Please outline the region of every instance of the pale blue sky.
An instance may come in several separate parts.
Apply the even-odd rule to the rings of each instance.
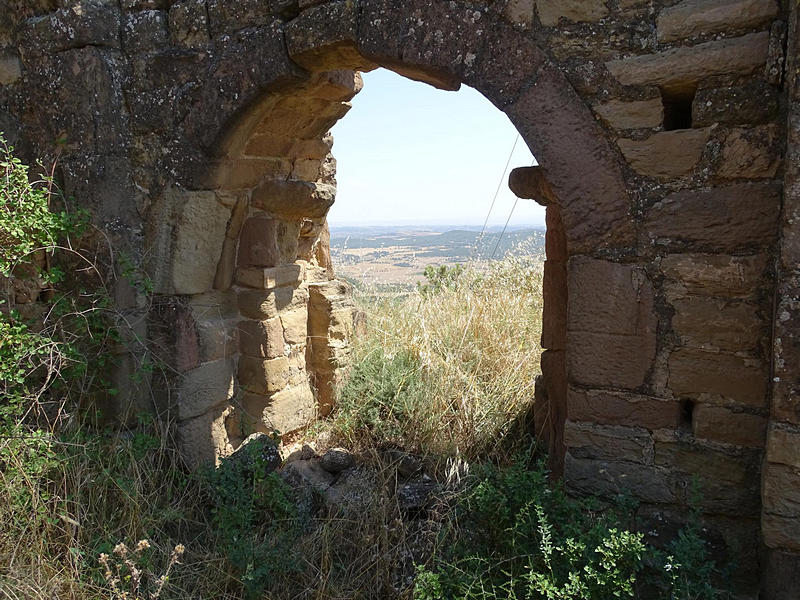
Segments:
[[[338,185],[337,200],[329,214],[331,225],[418,224],[482,225],[518,133],[507,117],[478,92],[465,86],[458,92],[446,92],[404,78],[384,69],[364,74],[365,88],[353,99],[353,108],[333,129]],[[544,225],[544,210],[531,200],[519,200],[510,225]],[[505,223],[515,199],[508,188],[506,173],[489,222],[494,225]],[[519,139],[509,168],[530,165],[533,159],[524,141]]]

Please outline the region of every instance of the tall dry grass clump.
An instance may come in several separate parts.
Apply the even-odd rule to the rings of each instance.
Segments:
[[[360,297],[369,318],[369,334],[355,344],[351,373],[340,391],[333,426],[350,446],[363,447],[384,443],[394,444],[416,452],[444,457],[459,454],[468,460],[493,454],[501,449],[516,426],[522,425],[533,403],[535,378],[540,370],[542,311],[542,258],[517,254],[490,265],[483,273],[474,267],[427,269],[427,282],[409,294],[392,298],[380,297],[363,290]]]

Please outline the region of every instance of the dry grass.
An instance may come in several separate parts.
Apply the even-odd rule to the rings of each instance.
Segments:
[[[352,447],[369,447],[388,443],[425,454],[446,457],[458,454],[471,461],[500,452],[508,437],[527,417],[534,398],[534,380],[540,371],[542,296],[542,262],[536,257],[516,257],[497,262],[484,274],[468,267],[455,281],[434,292],[421,290],[396,299],[377,298],[367,293],[360,298],[368,314],[369,335],[355,344],[352,375],[340,391],[333,429]]]

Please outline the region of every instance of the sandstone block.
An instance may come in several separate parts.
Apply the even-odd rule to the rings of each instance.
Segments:
[[[693,434],[697,438],[741,446],[762,448],[765,442],[767,423],[766,416],[734,411],[725,407],[700,404],[694,407],[692,416]]]
[[[220,457],[226,456],[234,452],[228,436],[227,422],[234,413],[234,408],[227,404],[216,408],[198,417],[178,423],[179,442],[182,456],[191,469],[217,464]]]
[[[777,548],[789,551],[795,553],[800,553],[800,518],[794,517],[785,517],[767,513],[762,515],[761,526],[761,531],[764,543],[770,548]]]
[[[608,497],[614,497],[622,493],[629,493],[644,502],[671,504],[675,502],[676,498],[666,474],[656,467],[627,462],[602,461],[591,459],[576,458],[568,452],[565,458],[565,481],[568,489],[583,494],[597,494]]]
[[[671,441],[662,441],[656,440],[654,460],[656,465],[680,471],[687,474],[694,474],[701,477],[701,485],[707,481],[723,482],[750,487],[758,487],[757,479],[761,462],[761,453],[756,449],[742,449],[727,451],[718,450],[711,446],[698,443],[690,439],[684,438]]]
[[[274,318],[263,321],[256,321],[246,320],[238,323],[240,350],[243,355],[251,357],[273,359],[284,355],[285,351],[283,332],[280,319]]]
[[[629,427],[602,425],[576,422],[569,420],[565,422],[564,443],[573,457],[581,459],[610,460],[619,460],[647,464],[652,463],[653,453],[653,440],[646,430]]]
[[[681,47],[650,55],[645,55],[612,61],[605,64],[612,74],[622,85],[658,85],[664,87],[677,87],[690,86],[701,80],[714,75],[737,74],[748,74],[762,68],[766,62],[769,39],[768,31],[744,35],[740,37],[708,42],[688,47]]]
[[[331,101],[346,102],[350,100],[363,89],[363,78],[359,72],[345,69],[334,69],[336,70],[327,71],[320,73],[316,76],[313,82],[309,84],[310,89],[310,93],[313,97]]]
[[[519,167],[512,170],[509,176],[508,185],[512,192],[520,198],[532,199],[542,206],[547,206],[556,203],[556,199],[548,182],[544,169],[539,166],[530,166],[528,167]]]
[[[358,9],[355,3],[337,1],[306,9],[287,26],[286,33],[288,52],[293,61],[310,71],[327,71],[333,69],[349,68],[369,70],[371,63],[357,51]]]
[[[284,14],[292,11],[294,2],[290,0],[274,0],[266,3],[261,0],[238,0],[234,3],[223,0],[207,0],[207,8],[211,29],[214,36],[248,27],[270,24],[277,15]]]
[[[767,439],[767,461],[787,465],[796,469],[800,469],[800,429],[788,427],[772,426],[769,431]]]
[[[221,256],[227,223],[230,216],[230,210],[218,203],[213,192],[190,192],[185,194],[183,207],[175,227],[175,239],[171,269],[174,294],[195,294],[210,291],[213,286],[218,262]]]
[[[768,513],[788,517],[800,518],[800,469],[781,464],[776,464],[767,462],[764,467],[762,495],[764,511]]]
[[[695,129],[667,131],[656,133],[644,140],[618,139],[617,143],[625,158],[636,171],[644,175],[651,176],[663,181],[691,173],[701,158],[710,134],[710,129]]]
[[[280,320],[283,326],[283,334],[287,343],[292,345],[305,344],[307,339],[308,331],[308,310],[306,305],[300,305],[293,309],[281,313]]]
[[[730,354],[710,352],[694,349],[680,349],[673,352],[668,359],[669,378],[668,385],[676,397],[729,401],[757,408],[766,408],[768,380],[768,374],[766,366],[761,360],[753,358],[744,358]]]
[[[512,23],[524,27],[529,27],[533,24],[535,0],[511,0],[507,5],[505,9],[505,17]]]
[[[729,297],[739,297],[752,295],[760,285],[766,273],[767,267],[767,256],[763,254],[744,256],[736,256],[709,254],[669,254],[661,260],[661,267],[666,277],[676,282],[676,295],[690,294]]]
[[[280,261],[280,251],[278,245],[278,229],[276,220],[263,216],[255,216],[246,220],[242,227],[239,240],[238,261],[238,266],[243,268],[252,267],[276,267]]]
[[[656,24],[658,40],[663,42],[692,37],[703,34],[724,31],[734,28],[750,28],[769,22],[778,14],[778,7],[774,0],[685,0],[677,4],[666,8],[659,13]]]
[[[257,320],[264,320],[277,317],[280,312],[287,308],[303,306],[309,301],[308,289],[302,285],[298,287],[285,287],[275,288],[267,291],[242,289],[238,294],[238,306],[243,316]]]
[[[542,25],[549,27],[557,25],[562,18],[572,22],[597,22],[608,14],[606,3],[601,0],[536,0],[536,8]]]
[[[675,312],[672,321],[672,326],[681,343],[687,346],[712,350],[741,351],[750,351],[757,350],[760,342],[769,327],[759,314],[759,306],[745,302],[713,298],[691,296],[671,301]]]
[[[655,357],[656,343],[655,331],[639,335],[600,333],[580,331],[568,331],[568,370],[570,382],[587,387],[611,387],[632,390],[636,390],[644,384]]]
[[[200,366],[187,372],[183,376],[178,392],[178,416],[180,420],[190,419],[204,414],[214,407],[221,405],[233,398],[235,388],[234,377],[234,362],[230,359],[221,359]]]
[[[695,246],[712,248],[717,252],[730,252],[752,247],[766,247],[773,243],[777,234],[776,226],[780,205],[780,186],[766,183],[744,183],[704,190],[687,190],[671,194],[647,211],[644,227],[649,237],[660,245],[675,246]]]
[[[573,257],[569,263],[569,296],[567,334],[569,348],[568,359],[570,380],[582,385],[604,387],[609,386],[635,389],[642,385],[655,356],[657,319],[653,311],[653,288],[642,268],[583,257]]]
[[[778,131],[776,125],[767,125],[748,129],[735,129],[726,135],[723,144],[721,155],[716,167],[716,176],[722,179],[759,179],[774,177],[780,164],[781,149],[778,147],[779,139]]]
[[[279,391],[286,387],[289,381],[290,371],[288,358],[282,357],[266,360],[254,357],[242,356],[239,361],[238,378],[240,386],[253,393],[265,395]]]
[[[248,156],[243,158],[219,160],[213,167],[213,174],[208,177],[207,186],[229,190],[248,190],[253,188],[266,178],[286,178],[291,173],[292,162],[282,157],[282,153],[273,155],[261,155],[256,148],[252,153],[249,145],[245,154],[257,156]],[[268,156],[265,158],[256,158],[260,156]]]
[[[262,290],[269,290],[289,286],[296,286],[304,279],[305,267],[303,263],[297,263],[270,268],[238,268],[236,274],[236,281],[239,285]]]
[[[629,101],[614,100],[592,106],[593,110],[611,127],[622,130],[644,128],[657,128],[661,126],[663,119],[663,107],[660,97],[647,100],[635,101]]]
[[[630,427],[639,427],[651,430],[666,428],[678,428],[681,421],[681,407],[678,401],[660,399],[642,395],[601,390],[586,390],[570,386],[568,396],[568,418],[573,421],[582,421],[608,425],[618,425]]]
[[[295,219],[324,217],[334,202],[336,190],[334,186],[327,184],[293,180],[267,180],[252,192],[251,202],[253,206],[276,216]]]
[[[254,419],[253,426],[258,429],[263,428],[267,433],[276,430],[282,434],[290,433],[308,425],[316,415],[316,401],[310,386],[306,383],[305,385],[293,386],[268,396],[246,393],[243,399],[243,407],[250,418]]]
[[[16,52],[8,51],[2,51],[0,54],[0,85],[11,85],[21,78],[21,62]]]
[[[218,320],[206,320],[201,322],[197,322],[195,326],[199,348],[199,362],[206,362],[231,357],[237,352],[239,347],[237,330],[234,322]]]
[[[568,265],[568,284],[569,288],[568,311],[568,328],[574,331],[590,331],[634,335],[655,331],[655,317],[653,313],[653,287],[642,267],[617,263],[580,256],[570,258]]]

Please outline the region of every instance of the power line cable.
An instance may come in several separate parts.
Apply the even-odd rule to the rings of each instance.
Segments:
[[[476,252],[483,238],[488,222],[505,179],[506,172],[507,172],[515,150],[520,138],[520,134],[518,132],[517,134],[510,153],[501,176],[484,223],[473,250],[473,254]]]
[[[491,256],[490,260],[493,260],[508,226],[511,218],[519,200],[519,197],[517,197],[513,205],[506,222],[502,231],[498,239],[497,243]]]

